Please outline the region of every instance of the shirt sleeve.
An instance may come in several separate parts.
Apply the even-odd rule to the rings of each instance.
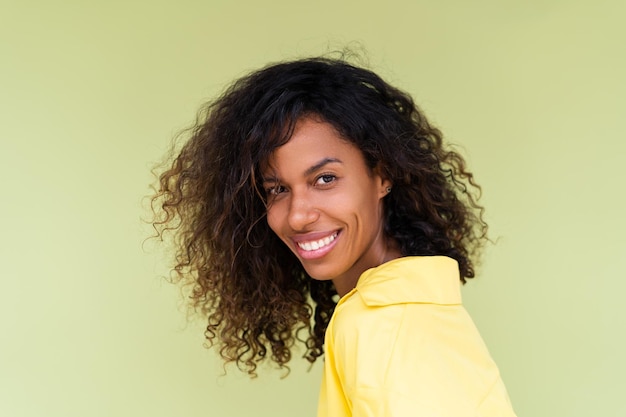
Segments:
[[[345,309],[333,330],[334,343],[333,364],[342,394],[352,417],[515,417],[498,371],[473,323],[461,305],[410,304],[400,304],[382,307]]]
[[[422,404],[413,399],[394,391],[390,391],[380,388],[359,388],[353,393],[352,402],[352,416],[357,417],[448,417],[433,409],[426,404]]]

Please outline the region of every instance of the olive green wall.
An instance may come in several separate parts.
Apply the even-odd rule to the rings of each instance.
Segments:
[[[624,399],[626,310],[624,306],[626,234],[624,184],[626,85],[624,6],[622,1],[342,1],[100,1],[2,1],[0,6],[0,268],[0,415],[9,417],[314,416],[321,367],[307,373],[304,364],[295,364],[291,376],[283,381],[275,371],[251,382],[234,371],[222,379],[215,354],[202,348],[201,322],[186,323],[177,289],[158,277],[167,273],[158,250],[150,243],[141,248],[148,229],[140,223],[143,196],[149,193],[150,167],[161,157],[174,133],[192,120],[198,106],[233,78],[270,61],[321,52],[357,40],[367,49],[371,66],[395,84],[409,91],[449,139],[463,147],[482,186],[495,245],[489,248],[479,278],[464,288],[466,302],[499,365],[519,416],[626,416]]]

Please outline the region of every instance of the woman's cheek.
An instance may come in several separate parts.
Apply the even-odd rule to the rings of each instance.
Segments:
[[[280,213],[280,208],[277,204],[273,203],[269,209],[268,207],[267,214],[267,221],[270,228],[274,233],[280,237],[280,231],[281,227],[280,223],[280,219],[285,219],[285,215]]]

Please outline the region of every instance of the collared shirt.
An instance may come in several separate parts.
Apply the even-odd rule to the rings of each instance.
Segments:
[[[499,372],[475,326],[461,303],[458,262],[446,256],[399,258],[366,271],[361,275],[355,288],[340,299],[326,332],[324,372],[319,402],[318,417],[515,417]]]

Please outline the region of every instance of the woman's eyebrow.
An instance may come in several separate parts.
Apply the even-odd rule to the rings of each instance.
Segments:
[[[279,181],[276,176],[273,176],[269,177],[263,176],[261,179],[264,184],[267,183],[278,183]]]
[[[336,158],[326,157],[314,165],[308,168],[304,173],[305,177],[312,174],[321,168],[330,163],[342,163],[342,161]]]

